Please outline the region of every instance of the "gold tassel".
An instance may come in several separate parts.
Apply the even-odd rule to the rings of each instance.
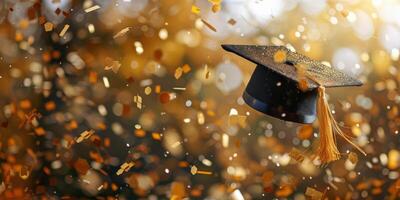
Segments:
[[[327,102],[325,91],[325,87],[320,85],[318,88],[317,114],[319,123],[320,141],[319,146],[317,150],[317,154],[320,159],[322,164],[328,163],[332,161],[338,160],[340,157],[340,153],[337,147],[336,142],[336,134],[342,137],[348,142],[362,153],[366,156],[366,154],[363,150],[350,140],[349,136],[345,135],[334,118],[331,111],[329,107],[328,100]]]

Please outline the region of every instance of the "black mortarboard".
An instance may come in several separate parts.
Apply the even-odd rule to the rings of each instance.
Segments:
[[[254,71],[243,95],[244,101],[253,108],[263,113],[283,120],[301,123],[312,123],[317,117],[319,122],[319,145],[317,150],[317,154],[322,163],[328,163],[340,158],[340,153],[336,144],[336,135],[340,136],[356,148],[365,155],[364,151],[354,143],[350,139],[341,129],[333,116],[326,98],[325,91],[325,87],[361,86],[361,82],[332,67],[329,67],[319,62],[313,60],[303,55],[293,52],[282,46],[265,46],[243,45],[221,45],[226,50],[235,53],[257,64],[255,71]]]
[[[315,61],[305,56],[292,51],[283,46],[268,46],[246,45],[221,45],[226,50],[232,52],[257,64],[255,71],[254,71],[243,95],[244,101],[253,108],[265,114],[287,121],[291,121],[301,123],[312,123],[315,119],[317,115],[316,108],[318,93],[318,86],[330,87],[359,86],[363,84],[358,80],[332,67],[329,67],[317,61]],[[304,66],[306,76],[302,80],[307,84],[307,90],[299,88],[300,77],[296,66]],[[276,57],[278,52],[284,55],[284,60],[277,62]]]

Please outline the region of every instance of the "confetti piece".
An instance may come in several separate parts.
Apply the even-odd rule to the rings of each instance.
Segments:
[[[273,57],[274,62],[277,63],[284,63],[286,60],[287,56],[286,52],[282,50],[278,50],[277,53],[276,51]]]
[[[184,91],[187,89],[183,87],[174,87],[171,89],[176,90]]]
[[[95,132],[94,130],[90,130],[82,132],[78,138],[76,140],[77,143],[81,143],[83,141],[91,137]]]
[[[182,66],[183,73],[185,74],[191,71],[191,67],[187,64],[186,64]]]
[[[153,134],[152,132],[152,138],[155,140],[159,140],[157,141],[161,140],[161,136],[160,133],[158,133],[154,132]]]
[[[46,32],[49,32],[53,30],[54,26],[51,22],[47,22],[44,24],[44,28]]]
[[[30,175],[30,171],[28,167],[26,166],[22,166],[20,169],[19,174],[20,178],[24,180],[28,179]]]
[[[151,87],[147,86],[148,87],[145,87],[144,91],[146,95],[150,95],[152,91]]]
[[[108,88],[110,87],[110,85],[109,81],[107,77],[103,77],[103,82],[105,87]]]
[[[97,189],[97,191],[99,191],[103,189],[104,185],[103,183],[102,185],[100,185]]]
[[[358,157],[356,153],[352,152],[351,151],[348,155],[348,158],[352,164],[357,164],[358,160]]]
[[[108,70],[112,70],[114,73],[118,73],[119,69],[120,69],[121,65],[119,61],[112,61],[111,65],[105,66],[105,68],[103,69]]]
[[[98,5],[95,5],[86,9],[85,10],[86,13],[88,13],[96,10],[102,8]]]
[[[90,166],[86,160],[84,159],[79,158],[79,159],[75,161],[73,167],[74,165],[75,170],[80,174],[83,175],[87,174],[87,173],[90,168]]]
[[[95,31],[95,26],[92,24],[88,24],[88,28],[87,26],[89,32],[92,33],[96,32]]]
[[[29,112],[30,113],[24,115],[24,118],[19,125],[19,128],[21,128],[25,126],[26,125],[31,125],[33,122],[34,121],[42,117],[42,115],[35,109],[33,109],[33,110]]]
[[[221,4],[222,0],[208,0],[210,3],[215,4]]]
[[[217,32],[217,29],[212,25],[206,21],[202,19],[200,20],[211,30],[215,32]]]
[[[160,85],[156,85],[155,89],[155,93],[159,94],[161,91],[161,86]]]
[[[222,145],[225,149],[226,148],[229,146],[229,135],[228,135],[224,133],[222,136]]]
[[[124,173],[125,172],[127,172],[135,165],[134,162],[126,162],[122,164],[119,169],[116,173],[118,175],[120,175]]]
[[[216,13],[217,12],[221,10],[221,4],[214,4],[212,7],[212,12]]]
[[[198,112],[197,115],[197,121],[199,125],[203,125],[205,122],[205,118],[203,112]]]
[[[177,67],[179,68],[176,68],[174,76],[176,80],[177,79],[178,80],[182,75],[183,73],[183,69],[181,67]]]
[[[67,24],[65,25],[64,26],[62,30],[59,34],[60,37],[63,37],[69,28],[71,26]]]
[[[192,5],[191,10],[191,12],[195,14],[199,14],[200,12],[200,8],[194,5]]]
[[[186,195],[185,188],[184,184],[180,182],[173,182],[171,185],[171,198],[169,199],[174,200],[179,200],[183,199]]]
[[[194,165],[192,166],[190,171],[192,175],[195,175],[197,172],[198,171],[196,166]]]
[[[307,187],[305,194],[305,195],[310,197],[313,200],[319,200],[323,199],[323,195],[324,197],[323,193],[313,188]]]
[[[232,18],[228,20],[228,23],[233,26],[234,25],[236,24],[236,20],[235,20]]]
[[[112,37],[115,39],[123,36],[130,31],[132,27],[127,27],[121,30]]]
[[[305,157],[298,149],[294,148],[293,147],[289,154],[290,157],[300,163],[304,161]]]
[[[135,96],[134,97],[134,102],[136,103],[136,107],[140,109],[142,109],[142,97],[138,95],[137,95]]]

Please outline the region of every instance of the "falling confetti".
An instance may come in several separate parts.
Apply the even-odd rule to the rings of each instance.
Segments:
[[[115,39],[121,37],[128,33],[132,28],[131,27],[127,27],[121,30],[112,37]]]
[[[68,30],[70,26],[70,25],[67,24],[65,25],[64,26],[60,33],[59,34],[60,37],[64,37],[65,34]]]

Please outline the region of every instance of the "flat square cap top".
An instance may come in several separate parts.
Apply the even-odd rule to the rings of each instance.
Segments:
[[[362,85],[362,82],[332,67],[327,66],[319,62],[298,53],[292,51],[283,46],[269,46],[247,45],[222,45],[223,49],[234,53],[255,63],[266,67],[292,80],[299,82],[299,76],[296,68],[294,65],[298,66],[299,65],[304,66],[307,74],[306,82],[307,81],[308,88],[312,89],[318,87],[320,83],[323,87],[334,87],[357,86]],[[277,62],[274,58],[277,52],[285,53],[285,62]],[[312,76],[312,79],[308,78]],[[319,83],[316,83],[316,79]]]

